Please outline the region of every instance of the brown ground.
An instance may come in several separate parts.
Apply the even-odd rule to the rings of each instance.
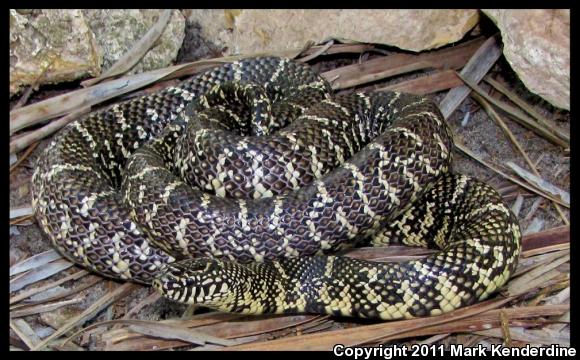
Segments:
[[[469,98],[452,115],[448,120],[457,138],[476,154],[496,164],[504,164],[511,160],[526,169],[526,164],[502,131],[478,105],[475,101]],[[537,167],[543,178],[567,191],[570,189],[570,160],[557,147],[503,116],[504,119],[532,160],[535,161],[541,157]],[[10,265],[51,248],[34,221],[27,221],[19,225],[10,225]],[[495,79],[502,79],[540,113],[557,123],[559,127],[569,133],[570,119],[569,112],[557,110],[526,90],[502,57],[491,71]],[[82,292],[86,298],[82,302],[51,312],[25,318],[34,329],[40,333],[50,333],[73,314],[78,314],[97,299],[105,294],[111,283],[107,281],[102,281],[96,285]],[[10,176],[10,208],[30,205],[30,178],[35,160],[50,139],[44,139],[27,160],[22,163]],[[525,195],[525,200],[519,214],[521,225],[524,232],[534,218],[541,219],[544,223],[540,230],[561,226],[562,222],[555,210],[545,202],[530,219],[525,219],[531,205],[538,197],[520,188],[511,198],[512,205],[518,192]],[[478,178],[499,187],[510,185],[505,179],[456,150],[454,164],[455,170]],[[181,316],[187,307],[164,300],[159,300],[143,309],[133,318],[154,320]],[[118,317],[126,309],[130,309],[153,291],[147,288],[140,288],[93,319],[88,324]],[[191,25],[188,37],[198,45],[193,53],[185,51],[180,53],[180,59],[189,61],[206,57],[218,56],[216,47],[209,42],[195,36],[196,27]],[[329,59],[320,57],[313,63],[320,72],[356,62],[359,56],[339,56]],[[67,84],[42,88],[30,98],[29,103],[76,88],[78,84]],[[372,84],[374,86],[382,86],[423,75],[426,72],[418,72]],[[430,96],[438,103],[445,95],[445,91]],[[467,113],[470,113],[470,119],[464,127],[461,123]],[[345,325],[337,321],[333,327],[341,327]],[[94,277],[90,275],[81,280],[88,281]],[[488,90],[487,84],[482,83],[482,87]],[[17,99],[12,99],[13,106]]]

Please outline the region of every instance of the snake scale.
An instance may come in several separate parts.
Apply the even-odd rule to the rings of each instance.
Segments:
[[[273,57],[260,57],[240,60],[210,69],[174,87],[106,107],[74,122],[53,139],[39,159],[33,178],[33,206],[40,225],[55,247],[70,260],[107,277],[151,284],[167,298],[190,304],[200,304],[224,311],[247,313],[319,313],[382,319],[394,319],[441,314],[486,298],[507,281],[517,265],[521,244],[520,228],[514,215],[493,188],[479,181],[451,171],[452,135],[436,105],[424,97],[395,92],[358,93],[338,96],[331,93],[329,84],[305,64]],[[424,259],[393,263],[378,263],[330,255],[334,252],[365,242],[377,246],[399,243],[440,249]]]

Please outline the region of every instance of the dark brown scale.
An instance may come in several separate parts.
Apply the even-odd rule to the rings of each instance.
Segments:
[[[516,217],[502,204],[500,195],[489,186],[466,176],[447,173],[440,177],[418,201],[417,205],[434,201],[432,209],[438,221],[449,222],[449,229],[442,242],[428,246],[442,250],[424,259],[397,263],[380,263],[344,257],[332,257],[314,256],[244,264],[237,262],[202,258],[168,266],[157,278],[155,286],[165,296],[175,299],[180,298],[165,291],[173,285],[183,289],[182,281],[187,280],[187,291],[193,294],[209,279],[219,278],[226,282],[228,291],[217,297],[200,301],[191,296],[185,299],[186,303],[203,305],[223,311],[250,313],[309,313],[382,319],[387,320],[434,315],[450,311],[485,299],[506,281],[516,269],[521,245],[521,237]],[[412,228],[419,229],[433,219],[424,218],[410,223]],[[420,214],[414,209],[395,218],[393,222],[405,221],[409,213]],[[494,224],[502,230],[502,236],[487,229]],[[258,300],[250,304],[244,301],[249,292]],[[481,281],[478,271],[491,269]],[[476,246],[474,244],[494,246],[495,251]],[[496,205],[505,210],[484,209]],[[462,213],[461,221],[452,215]],[[476,209],[484,210],[473,216]],[[459,195],[450,203],[453,194]]]
[[[294,132],[296,127],[286,128],[284,132],[275,133],[277,129],[289,125],[303,113],[302,109],[307,109],[324,99],[329,89],[327,84],[321,88],[298,89],[305,83],[301,81],[296,83],[288,83],[284,89],[265,88],[252,83],[244,84],[229,82],[215,87],[198,102],[192,103],[186,112],[195,120],[189,122],[183,135],[179,137],[171,157],[181,177],[193,186],[204,189],[210,189],[222,196],[234,198],[250,198],[267,197],[287,192],[295,188],[309,184],[316,177],[310,166],[313,154],[306,144],[323,144],[312,133],[298,138],[302,145],[291,144],[284,134]],[[328,160],[328,153],[334,153],[334,149],[323,150],[323,154],[316,154],[322,163],[327,165],[325,173],[336,165],[336,161]],[[294,164],[297,175],[293,182],[285,176],[287,163]],[[219,187],[212,186],[212,179],[219,179]],[[262,185],[261,191],[256,193],[257,181]],[[221,165],[218,159],[228,153]]]
[[[173,260],[203,256],[220,257],[241,262],[216,262],[211,271],[225,270],[232,288],[237,281],[248,284],[268,292],[261,305],[261,312],[276,312],[276,289],[267,288],[281,277],[271,261],[260,264],[252,261],[325,253],[346,247],[377,233],[382,226],[388,242],[407,241],[409,234],[420,232],[425,222],[411,220],[409,213],[416,218],[430,215],[420,205],[426,202],[438,203],[426,234],[444,250],[418,263],[411,262],[377,267],[378,278],[372,281],[360,271],[371,264],[339,257],[326,278],[328,257],[289,259],[279,262],[289,277],[282,279],[287,302],[295,302],[307,296],[306,309],[288,308],[282,312],[326,312],[327,303],[319,298],[320,284],[327,284],[330,298],[338,298],[345,283],[351,284],[349,296],[360,301],[364,282],[382,294],[391,303],[406,301],[412,316],[426,315],[436,308],[433,277],[448,278],[467,294],[461,305],[483,298],[492,287],[485,284],[474,274],[463,275],[468,265],[490,269],[490,276],[513,272],[520,249],[520,235],[514,217],[492,209],[471,219],[464,217],[475,209],[501,201],[491,189],[471,180],[459,197],[460,207],[447,209],[443,206],[457,189],[456,179],[448,174],[451,161],[452,136],[435,104],[413,95],[382,92],[366,95],[356,94],[331,98],[328,84],[305,65],[267,57],[246,60],[218,67],[159,93],[125,102],[92,114],[71,125],[55,138],[39,162],[33,178],[33,205],[41,226],[57,249],[73,261],[106,276],[148,283],[160,275],[158,267]],[[241,84],[256,83],[261,85],[271,105],[260,105],[257,114],[245,104],[233,106],[240,114],[240,121],[211,105],[206,115],[218,117],[221,125],[199,122],[196,101],[211,89],[228,88],[236,95],[236,78],[241,77]],[[192,148],[177,144],[192,142],[203,128],[207,134],[198,138],[196,165],[189,185],[176,176]],[[247,168],[260,155],[261,184],[273,197],[253,199],[256,190],[245,185],[257,175]],[[395,285],[406,281],[413,283],[411,291],[424,301],[410,304]],[[367,307],[356,301],[350,315],[377,317],[380,310]],[[227,197],[216,196],[206,188],[213,179],[220,178]],[[247,293],[237,292],[234,303],[216,307],[236,311],[249,311],[238,305]],[[498,251],[485,253],[469,239],[484,237],[483,245],[496,246]],[[244,149],[233,149],[243,138],[235,136],[264,134],[255,138],[246,137]],[[245,119],[249,113],[266,122],[258,126]],[[232,153],[222,165],[218,161],[226,149]],[[406,236],[398,229],[397,223],[408,225]],[[269,107],[274,116],[260,114]],[[289,165],[298,175],[289,177]],[[327,97],[341,106],[321,100]],[[487,230],[490,223],[500,230]],[[426,277],[419,267],[432,274]],[[312,166],[321,164],[316,174]],[[428,162],[434,174],[425,169]],[[193,137],[181,137],[188,131]]]
[[[180,257],[230,255],[243,262],[252,261],[258,256],[270,260],[288,255],[305,255],[336,250],[338,246],[364,239],[379,220],[387,223],[402,208],[421,194],[408,184],[401,165],[395,166],[397,162],[412,161],[419,154],[423,155],[435,169],[446,169],[450,161],[450,154],[432,150],[440,146],[433,135],[437,133],[447,150],[451,148],[450,137],[445,126],[428,126],[438,118],[426,116],[409,116],[423,111],[438,114],[437,108],[430,102],[421,103],[419,97],[408,95],[393,100],[394,93],[378,93],[365,98],[358,94],[335,98],[336,102],[348,109],[360,109],[356,116],[367,123],[360,128],[354,117],[337,110],[335,105],[319,103],[278,133],[253,139],[252,144],[266,138],[265,142],[286,146],[287,140],[282,134],[290,133],[305,144],[316,144],[318,154],[323,153],[323,149],[334,150],[334,146],[341,146],[346,157],[364,179],[360,188],[350,169],[339,167],[333,170],[327,169],[320,178],[331,201],[320,209],[316,204],[323,200],[315,183],[302,185],[300,189],[269,199],[246,199],[244,208],[234,199],[208,196],[204,207],[204,191],[193,189],[182,183],[172,190],[167,203],[160,201],[159,196],[168,185],[180,180],[172,173],[164,171],[128,181],[124,187],[129,202],[136,210],[138,220],[156,241],[171,246],[171,253]],[[192,225],[185,228],[147,226],[146,218],[153,212],[153,207],[157,207],[157,217],[166,218],[178,208],[182,209],[185,221]],[[134,174],[145,168],[163,166],[162,158],[153,156],[145,148],[137,152],[128,164],[127,173]],[[364,146],[371,141],[383,145],[387,153],[390,170],[383,171],[382,183],[375,181],[382,161],[377,150]],[[407,166],[421,189],[432,183],[436,177],[425,172],[422,167]],[[356,154],[350,157],[349,150],[336,128],[339,123],[347,133],[364,130],[357,143],[350,144]],[[277,225],[259,227],[245,226],[240,212],[246,211],[246,222],[268,223],[272,216],[276,202],[283,204]],[[419,144],[404,133],[386,131],[378,133],[377,129],[390,127],[408,128],[409,134],[418,134],[422,139]],[[378,193],[377,200],[367,204],[375,217],[369,215],[361,197],[361,192],[367,193]],[[221,243],[217,251],[207,244],[215,235],[228,240]],[[312,139],[312,134],[318,134],[324,129],[335,135],[328,144],[326,137]],[[305,163],[303,176],[315,177],[309,171],[312,156],[302,156]],[[308,115],[325,116],[336,122],[327,124],[311,120]],[[396,188],[396,202],[389,198],[384,187],[387,183]],[[287,176],[283,163],[279,165],[279,180]],[[320,160],[326,164],[338,165],[338,158]],[[274,161],[278,155],[263,151],[262,155]],[[313,224],[320,236],[315,240],[309,222]],[[258,245],[250,244],[248,240],[253,237],[261,239]],[[406,111],[395,113],[389,110],[401,108],[408,104]],[[232,152],[233,159],[238,159],[240,152]],[[143,195],[137,190],[142,186],[147,189]],[[424,127],[433,132],[416,132]],[[227,220],[222,223],[214,221],[215,217]],[[184,249],[179,237],[187,244]],[[253,149],[260,149],[261,145],[253,145]],[[206,170],[212,171],[209,161]],[[344,226],[345,220],[352,227]],[[391,100],[395,103],[389,108]],[[337,213],[343,214],[340,219]]]
[[[128,264],[136,263],[135,246],[151,242],[142,234],[128,232],[126,226],[131,223],[130,211],[123,202],[118,191],[126,160],[122,148],[129,154],[134,153],[135,141],[139,147],[162,131],[169,122],[174,120],[188,103],[170,87],[156,94],[130,100],[116,105],[125,120],[126,126],[121,123],[111,107],[93,113],[70,125],[53,140],[53,144],[39,160],[33,179],[32,193],[35,212],[41,226],[57,249],[70,259],[110,277],[119,277],[108,262],[114,263],[113,254],[117,253]],[[181,84],[178,88],[190,92],[194,98],[219,83],[234,80],[232,65],[228,64],[195,77]],[[241,60],[239,67],[247,79],[264,83],[280,62],[275,57]],[[157,270],[157,265],[170,260],[169,256],[151,244],[146,263],[130,275],[132,280],[148,283]],[[81,244],[92,223],[97,223],[108,229],[105,235],[96,233],[90,253],[95,252],[102,253],[96,262],[90,257],[73,253],[70,242]],[[102,210],[96,217],[84,216],[80,211],[80,201],[86,197],[111,191],[111,195],[100,195],[91,206]],[[81,170],[63,170],[48,181],[43,179],[44,175],[59,165],[84,166],[92,169],[102,176],[97,177],[93,171]],[[318,79],[316,75],[301,65],[290,63],[288,67],[306,82]],[[89,145],[89,141],[74,127],[78,122],[93,138],[96,145],[93,150]],[[80,225],[72,226],[65,234],[61,229],[67,217],[73,223],[80,218]],[[113,246],[111,238],[121,233],[120,239]],[[139,138],[139,125],[147,137]],[[276,85],[283,86],[285,80],[283,76]],[[154,120],[150,110],[154,110],[157,116]],[[110,144],[111,152],[105,147],[106,141]],[[247,71],[251,68],[264,71]],[[63,210],[57,207],[64,204]],[[51,202],[56,208],[50,207]]]

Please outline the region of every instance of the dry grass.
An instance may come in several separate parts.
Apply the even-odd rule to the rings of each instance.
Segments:
[[[225,350],[327,350],[337,343],[348,345],[374,345],[395,341],[471,345],[481,341],[502,342],[515,346],[527,343],[538,345],[569,344],[570,286],[569,282],[570,240],[569,225],[525,235],[523,242],[523,253],[515,277],[490,300],[436,317],[388,322],[374,322],[311,315],[289,316],[247,316],[214,312],[192,315],[189,308],[184,317],[158,321],[134,319],[139,311],[159,301],[159,296],[151,290],[131,308],[125,299],[142,287],[132,284],[121,284],[92,275],[75,267],[52,250],[21,261],[10,268],[10,338],[12,350],[33,349],[81,350],[88,348],[106,350],[158,350],[162,349]],[[492,106],[508,112],[510,119],[518,121],[539,135],[562,146],[569,144],[569,135],[547,129],[548,120],[538,114],[520,99],[515,99],[514,106],[505,104],[485,93],[477,85],[497,59],[497,42],[492,38],[474,40],[452,48],[417,55],[399,54],[376,57],[365,62],[336,68],[323,74],[339,90],[414,71],[436,68],[435,72],[375,90],[387,89],[426,94],[452,89],[444,101],[450,116],[474,87],[478,92],[477,98],[497,122],[499,117]],[[155,83],[198,72],[237,58],[231,57],[196,62],[103,82],[31,105],[21,107],[11,112],[11,152],[23,149],[48,135],[41,130],[52,125],[51,132],[56,131],[79,112],[104,101]],[[518,180],[515,174],[474,154],[458,142],[460,148],[475,159],[495,169],[505,180],[500,192],[506,201],[534,193],[561,205],[567,204],[539,187]],[[105,284],[106,291],[83,310],[74,314],[60,313],[61,319],[50,324],[54,328],[51,334],[37,334],[31,324],[37,322],[39,315],[83,301],[89,292]],[[379,261],[401,261],[423,257],[431,251],[423,249],[394,247],[390,248],[361,248],[350,252],[348,256]],[[311,61],[326,54],[360,53],[374,49],[372,45],[330,43],[280,55],[298,57],[303,61]],[[18,141],[18,133],[30,126],[60,116],[64,117],[29,133],[33,142]],[[512,133],[506,132],[534,172],[539,175]],[[515,96],[506,88],[487,76],[486,81],[510,96]],[[33,149],[29,149],[11,169],[17,168]],[[16,215],[13,224],[28,215]],[[129,84],[118,91],[120,83]],[[463,69],[459,77],[454,70]]]

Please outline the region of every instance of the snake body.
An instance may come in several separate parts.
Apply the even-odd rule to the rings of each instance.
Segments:
[[[246,59],[214,68],[176,86],[97,111],[71,124],[48,145],[33,174],[33,206],[42,229],[61,253],[71,260],[105,276],[154,285],[166,297],[186,303],[200,303],[220,310],[249,313],[324,313],[386,319],[440,314],[485,298],[506,282],[516,267],[521,245],[520,229],[515,217],[491,186],[450,171],[452,136],[436,105],[423,97],[395,92],[331,96],[329,84],[307,66],[285,59],[263,57]],[[376,246],[393,243],[439,247],[440,251],[425,259],[393,264],[381,264],[327,254],[369,240]]]

